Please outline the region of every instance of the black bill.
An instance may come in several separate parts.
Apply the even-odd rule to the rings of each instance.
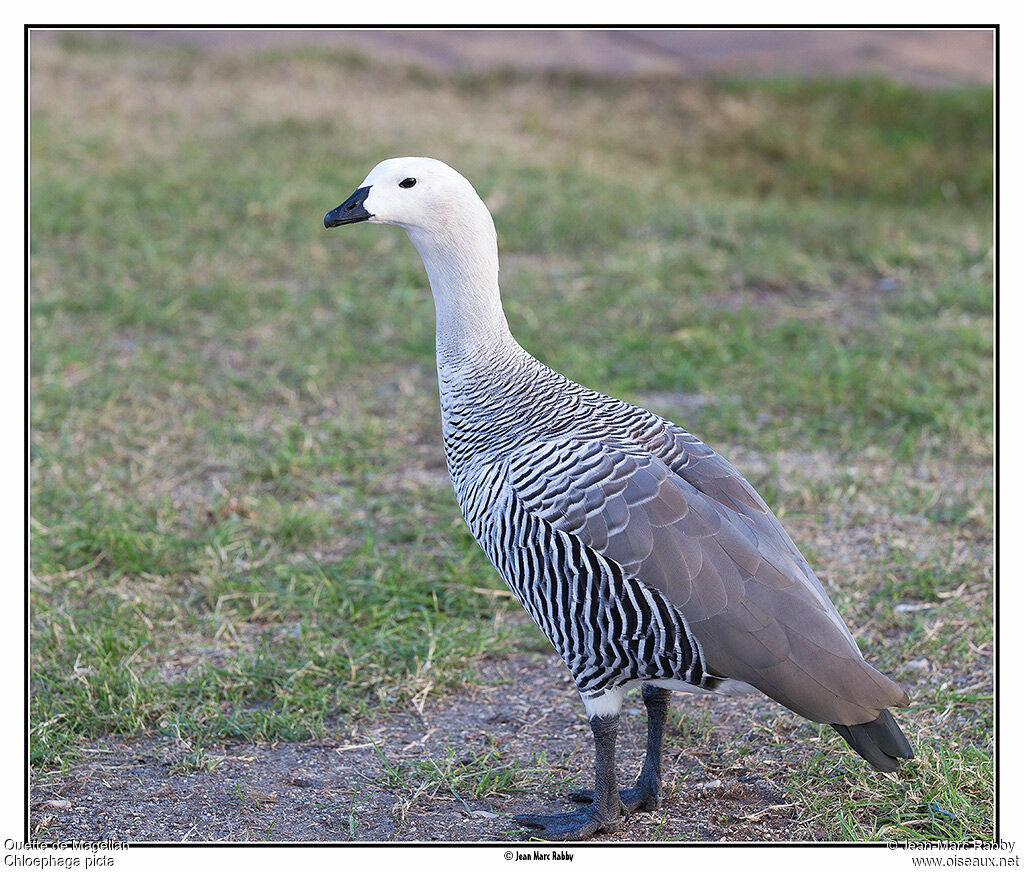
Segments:
[[[364,208],[364,202],[372,186],[366,186],[358,189],[343,203],[325,215],[324,224],[326,228],[355,223],[367,220],[373,216]]]

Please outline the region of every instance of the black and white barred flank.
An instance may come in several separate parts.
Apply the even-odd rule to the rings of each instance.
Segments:
[[[554,500],[565,493],[546,488],[551,476],[570,484],[611,471],[607,455],[595,447],[594,434],[616,432],[638,449],[664,434],[665,422],[648,412],[581,387],[530,357],[519,357],[513,379],[505,369],[507,391],[465,392],[456,400],[441,391],[446,453],[458,500],[471,531],[515,596],[555,647],[584,697],[638,681],[672,679],[697,689],[715,690],[722,679],[707,672],[700,646],[679,610],[659,591],[646,585],[573,534],[554,528],[541,511],[529,507],[539,499]],[[520,426],[528,420],[532,438],[525,438]],[[589,452],[573,450],[581,441],[588,442]],[[549,427],[536,427],[547,416]],[[492,369],[494,360],[482,364]]]

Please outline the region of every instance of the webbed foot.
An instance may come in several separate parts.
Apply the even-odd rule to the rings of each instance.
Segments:
[[[661,805],[661,797],[658,789],[658,785],[647,779],[641,777],[633,788],[625,789],[619,791],[620,800],[627,814],[638,810],[647,811],[657,810]],[[594,791],[590,789],[583,789],[569,793],[569,799],[576,803],[587,804],[592,803],[594,799]]]
[[[586,838],[597,833],[609,833],[617,831],[621,826],[624,819],[623,809],[617,809],[617,815],[592,803],[587,808],[572,812],[557,814],[526,814],[513,816],[520,825],[540,831],[534,834],[540,838],[557,841],[574,841]]]

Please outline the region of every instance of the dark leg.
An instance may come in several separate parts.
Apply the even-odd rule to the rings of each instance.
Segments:
[[[540,830],[539,837],[560,841],[579,840],[598,832],[614,832],[621,825],[623,811],[616,786],[615,761],[615,748],[618,714],[605,717],[594,717],[590,721],[595,741],[596,782],[592,800],[587,808],[574,812],[549,815],[516,815],[515,820],[522,825]]]
[[[661,765],[664,727],[671,691],[646,684],[641,689],[648,717],[647,750],[642,770],[634,787],[620,791],[621,800],[627,812],[638,810],[653,811],[660,807]],[[583,803],[593,802],[594,792],[587,790],[570,793],[570,799]]]

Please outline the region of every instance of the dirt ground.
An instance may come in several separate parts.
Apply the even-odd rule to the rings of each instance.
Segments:
[[[264,744],[232,743],[209,749],[213,770],[182,771],[191,749],[172,738],[108,738],[85,750],[76,766],[39,774],[32,785],[32,838],[156,842],[476,842],[529,841],[530,833],[517,826],[510,815],[524,811],[558,812],[574,808],[565,794],[592,781],[593,742],[578,696],[556,655],[531,654],[483,664],[477,688],[429,701],[424,710],[377,722],[366,731],[314,742]],[[661,811],[633,814],[618,833],[599,836],[601,841],[776,841],[824,839],[825,831],[796,826],[796,808],[786,797],[782,782],[800,763],[765,739],[763,725],[775,720],[781,709],[762,697],[723,699],[675,694],[672,704],[698,719],[706,707],[712,741],[686,738],[670,716],[664,765],[667,796]],[[528,764],[542,750],[555,777],[539,775],[537,792],[495,792],[481,799],[438,782],[418,785],[414,774],[396,779],[393,772],[414,773],[451,753],[466,763],[487,748],[500,755],[502,765]],[[619,735],[619,783],[630,786],[642,763],[646,725],[639,694],[627,699]],[[724,762],[722,756],[758,729],[758,751],[747,766]]]

